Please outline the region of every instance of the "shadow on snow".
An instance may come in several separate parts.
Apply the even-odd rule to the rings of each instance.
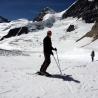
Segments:
[[[76,83],[80,83],[81,82],[77,80],[72,77],[72,75],[65,75],[55,74],[53,75],[49,78],[54,78],[63,79],[65,81],[72,81]]]

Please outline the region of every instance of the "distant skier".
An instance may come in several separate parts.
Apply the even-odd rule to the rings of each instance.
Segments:
[[[53,50],[57,51],[57,49],[52,47],[51,36],[52,36],[52,32],[50,31],[48,31],[47,34],[48,35],[44,38],[43,43],[44,57],[45,59],[40,69],[40,70],[39,74],[42,75],[50,76],[52,75],[47,72],[46,71],[48,67],[51,62],[50,56],[53,55],[52,49]]]
[[[91,53],[91,57],[93,63],[95,55],[94,49]]]

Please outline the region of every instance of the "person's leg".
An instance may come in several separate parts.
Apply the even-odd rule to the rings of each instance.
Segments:
[[[45,73],[47,69],[48,68],[50,63],[51,63],[50,56],[51,55],[46,55],[46,61],[44,69]]]
[[[93,56],[93,60],[94,62],[94,58]]]
[[[94,57],[92,55],[92,63],[94,61]]]
[[[40,69],[40,72],[44,72],[44,69],[46,61],[44,59],[44,61]]]
[[[45,59],[40,69],[41,72],[46,72],[47,69],[51,61],[50,60],[50,55],[48,54],[44,54]]]

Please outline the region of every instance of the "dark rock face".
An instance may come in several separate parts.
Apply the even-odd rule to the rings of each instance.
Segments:
[[[28,28],[26,27],[21,27],[19,28],[15,28],[10,30],[7,35],[3,36],[0,40],[1,41],[6,38],[12,37],[17,35],[18,36],[22,34],[27,34],[28,32]]]
[[[76,30],[75,29],[74,25],[70,25],[66,31],[69,32]]]
[[[0,17],[0,23],[1,23],[8,22],[6,23],[11,22],[9,20],[1,16]]]
[[[83,18],[81,19],[85,20],[86,23],[91,23],[95,21],[96,21],[96,19],[98,16],[98,0],[88,1],[90,0],[79,0],[74,4],[64,13],[62,17],[63,19],[68,17],[72,17]]]
[[[40,12],[36,18],[35,17],[33,21],[38,21],[36,22],[42,21],[44,16],[49,13],[55,13],[55,11],[48,7],[45,8]]]

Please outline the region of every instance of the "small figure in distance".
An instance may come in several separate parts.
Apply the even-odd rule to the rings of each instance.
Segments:
[[[91,57],[93,63],[95,55],[94,49],[91,53]]]

